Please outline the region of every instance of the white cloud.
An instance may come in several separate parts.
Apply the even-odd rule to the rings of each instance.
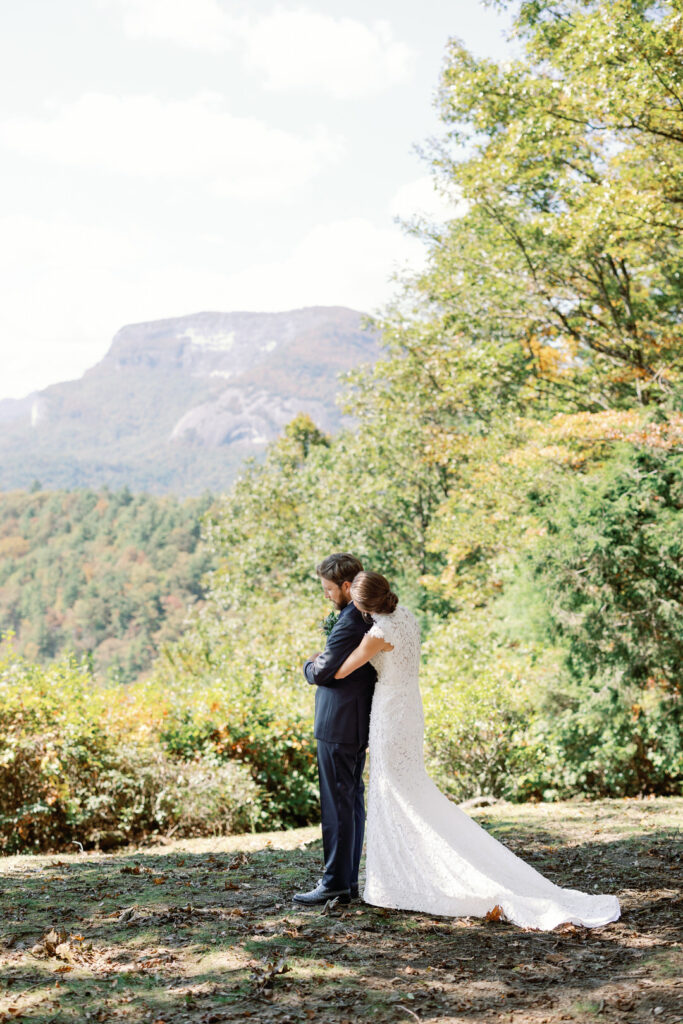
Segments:
[[[383,91],[410,77],[416,55],[408,45],[394,39],[390,24],[382,20],[370,26],[349,17],[336,18],[302,9],[290,10],[278,9],[250,24],[245,40],[247,66],[262,75],[264,87],[277,91],[297,91],[313,88],[338,99],[353,99]]]
[[[321,128],[308,137],[269,126],[254,118],[236,116],[230,113],[220,95],[206,93],[184,101],[164,101],[152,95],[117,96],[90,92],[42,117],[13,118],[0,123],[0,145],[19,153],[64,164],[92,168],[157,181],[185,179],[205,181],[217,194],[238,198],[261,198],[278,196],[310,180],[326,164],[340,157],[344,144]]]
[[[234,17],[216,0],[100,0],[121,10],[124,30],[131,38],[164,40],[191,49],[219,52],[232,48],[242,53],[247,68],[258,75],[264,88],[279,92],[314,91],[340,99],[354,99],[383,91],[411,77],[416,55],[411,47],[395,38],[389,22],[379,21],[369,24],[350,17],[335,17],[300,7],[293,10],[278,6],[266,15]]]
[[[122,13],[124,30],[129,37],[136,39],[153,38],[178,44],[188,48],[220,53],[230,48],[236,38],[243,30],[242,21],[229,16],[216,0],[102,0],[106,5],[119,7]]]
[[[446,195],[435,187],[434,179],[430,174],[398,187],[388,206],[390,214],[407,222],[416,217],[432,222],[441,223],[464,215],[469,207],[466,200],[456,194]]]
[[[0,350],[4,362],[0,397],[19,397],[54,382],[78,377],[104,355],[116,330],[127,323],[173,316],[204,310],[285,310],[307,305],[347,305],[370,313],[389,299],[393,290],[390,278],[392,271],[419,267],[424,257],[423,245],[392,226],[378,226],[362,217],[335,221],[314,227],[282,258],[255,265],[231,275],[196,261],[169,261],[163,238],[127,228],[116,230],[80,224],[61,218],[45,221],[22,216],[0,219],[0,270],[4,292],[0,304]],[[188,245],[189,253],[202,250]]]
[[[178,264],[168,263],[166,238],[127,225],[119,230],[71,221],[66,218],[43,220],[26,216],[10,216],[0,219],[0,275],[3,287],[0,303],[0,351],[3,361],[0,397],[19,397],[54,382],[77,378],[104,355],[116,330],[126,323],[177,315],[185,312],[224,307],[225,274],[194,263]]]
[[[17,215],[4,217],[0,222],[0,272],[4,289],[0,303],[0,346],[4,367],[0,397],[18,397],[56,381],[78,376],[102,354],[121,295],[114,285],[119,267],[136,268],[140,241],[133,230],[119,233],[58,219],[47,221]]]
[[[398,228],[378,226],[364,218],[350,218],[318,225],[305,235],[284,259],[250,267],[228,279],[226,295],[232,309],[257,309],[280,310],[306,305],[346,305],[370,313],[389,299],[394,287],[390,279],[393,272],[421,267],[424,257],[424,247],[419,241],[403,234]]]

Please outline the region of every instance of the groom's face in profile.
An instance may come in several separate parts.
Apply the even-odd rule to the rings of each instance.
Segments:
[[[320,577],[325,598],[331,601],[339,611],[348,605],[351,600],[350,591],[351,581],[344,581],[341,586],[324,577]]]

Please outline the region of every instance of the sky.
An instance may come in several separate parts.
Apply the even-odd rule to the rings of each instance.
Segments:
[[[396,219],[421,214],[442,221],[459,208],[434,190],[428,165],[415,148],[441,131],[433,104],[447,39],[457,36],[476,55],[504,59],[510,52],[507,17],[472,0],[212,0],[25,0],[2,6],[0,30],[0,398],[20,397],[54,382],[76,378],[104,355],[116,331],[125,324],[203,311],[286,310],[308,305],[343,305],[374,313],[392,297],[392,274],[421,264],[422,243],[404,233]]]

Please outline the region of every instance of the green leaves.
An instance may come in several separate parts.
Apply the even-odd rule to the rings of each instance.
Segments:
[[[321,631],[324,637],[327,638],[333,630],[339,619],[339,613],[332,611],[321,622]]]
[[[187,802],[193,779],[206,795],[206,819],[260,825],[310,821],[317,811],[311,730],[313,692],[300,677],[301,662],[319,647],[322,601],[314,567],[330,551],[347,549],[390,577],[402,601],[419,613],[426,640],[424,678],[431,768],[456,798],[486,789],[514,799],[586,792],[596,795],[673,790],[680,767],[683,553],[680,395],[683,371],[683,148],[682,20],[677,5],[646,0],[532,0],[515,8],[520,57],[504,64],[472,57],[457,40],[448,45],[439,98],[445,141],[430,153],[438,185],[462,198],[461,215],[439,228],[424,228],[429,262],[379,318],[385,358],[346,377],[342,399],[352,425],[330,439],[306,416],[296,416],[260,463],[249,463],[229,493],[207,510],[200,547],[195,526],[177,508],[126,495],[9,498],[13,521],[0,539],[0,556],[27,566],[50,585],[37,588],[5,575],[5,604],[23,608],[16,630],[30,617],[43,625],[30,639],[46,658],[69,614],[77,620],[80,647],[122,661],[114,636],[129,643],[125,672],[141,666],[152,635],[165,643],[152,674],[117,702],[93,685],[85,668],[21,669],[22,685],[12,683],[0,768],[10,780],[18,762],[33,780],[19,801],[42,843],[42,824],[103,821],[114,805],[122,833],[150,820],[200,827]],[[50,559],[40,553],[66,517],[71,527],[62,549],[88,552],[81,578],[70,570],[55,585]],[[208,590],[182,637],[153,624],[182,618],[182,595],[203,596],[201,572],[211,560]],[[244,799],[241,813],[222,804],[216,780],[230,770]],[[149,780],[154,758],[179,778],[154,790]],[[128,540],[118,562],[102,552],[107,533]],[[120,765],[115,740],[127,731],[135,748]],[[102,579],[122,579],[125,561],[124,597],[114,601]],[[75,783],[77,764],[97,782],[89,796]]]
[[[612,673],[625,682],[667,689],[680,688],[680,665],[683,660],[683,508],[683,456],[677,451],[625,450],[621,457],[586,478],[566,486],[546,512],[548,536],[530,556],[534,573],[551,596],[553,630],[567,638],[573,671],[580,678]]]
[[[680,667],[683,657],[683,455],[678,451],[622,448],[618,457],[558,490],[543,512],[547,533],[526,554],[527,571],[545,609],[535,622],[565,649],[563,676],[551,686],[541,706],[535,732],[542,735],[547,756],[540,785],[560,796],[578,790],[595,795],[633,795],[643,792],[677,792],[683,770],[683,706]]]
[[[433,245],[433,262],[419,285],[423,292],[457,323],[466,338],[508,339],[529,358],[531,397],[573,403],[577,409],[662,401],[680,383],[682,330],[679,315],[683,270],[680,246],[683,185],[683,77],[680,70],[681,20],[671,6],[616,0],[609,3],[523,3],[516,24],[526,43],[526,58],[502,65],[473,59],[456,41],[450,44],[440,90],[441,117],[451,130],[448,143],[433,153],[434,170],[465,195],[471,212],[447,226]],[[459,148],[470,139],[468,155]]]

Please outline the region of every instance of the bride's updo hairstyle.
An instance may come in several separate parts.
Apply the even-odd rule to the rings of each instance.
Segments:
[[[352,599],[360,611],[371,614],[389,614],[393,613],[398,603],[398,596],[391,591],[389,583],[385,577],[379,573],[367,571],[361,571],[353,579],[350,590]]]

